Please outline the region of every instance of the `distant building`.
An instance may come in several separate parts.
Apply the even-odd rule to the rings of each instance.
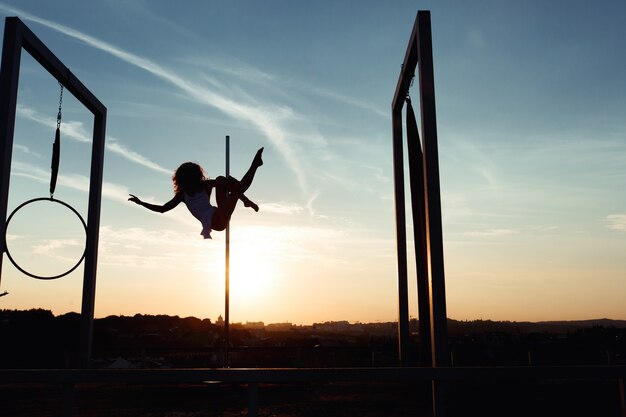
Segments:
[[[292,329],[294,324],[287,322],[283,323],[272,323],[267,325],[266,328],[267,331],[288,331]]]

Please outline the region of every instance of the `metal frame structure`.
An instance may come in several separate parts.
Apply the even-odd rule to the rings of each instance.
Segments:
[[[419,96],[423,146],[419,142],[419,137],[409,138],[408,151],[410,186],[416,255],[421,350],[430,348],[431,357],[422,359],[422,366],[447,366],[449,362],[447,343],[447,328],[441,206],[439,175],[432,42],[429,11],[418,11],[404,60],[392,104],[393,148],[398,264],[399,304],[399,346],[400,360],[403,365],[408,365],[408,322],[407,258],[402,125],[402,110],[409,94],[409,90],[418,68]]]
[[[18,17],[6,17],[0,75],[0,218],[0,253],[4,254],[6,246],[6,222],[11,166],[21,54],[23,48],[94,115],[93,137],[91,159],[86,246],[83,283],[80,336],[80,358],[81,366],[85,367],[89,365],[91,356],[94,312],[101,201],[107,108],[95,97],[23,22]],[[2,268],[2,256],[0,256],[0,275]]]
[[[393,156],[399,297],[398,346],[401,366],[410,366],[409,347],[409,328],[407,246],[405,209],[404,157],[403,144],[402,109],[407,102],[407,144],[409,167],[411,200],[417,273],[420,348],[421,366],[438,367],[449,366],[442,225],[435,101],[434,75],[432,52],[432,37],[429,11],[418,11],[406,52],[392,104]],[[418,69],[419,105],[423,147],[419,142],[419,135],[409,98],[409,91]],[[437,381],[433,380],[433,415],[445,415],[444,387]]]

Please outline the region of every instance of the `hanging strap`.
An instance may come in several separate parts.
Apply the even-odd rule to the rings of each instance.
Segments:
[[[60,88],[60,92],[59,105],[57,117],[57,125],[55,135],[55,139],[53,144],[53,148],[51,166],[50,193],[50,198],[52,199],[55,191],[59,167],[60,153],[60,130],[62,115],[62,104],[63,90],[63,86],[59,81]]]
[[[408,147],[415,150],[415,152],[410,152],[419,156],[420,160],[419,162],[421,163],[422,153],[423,153],[422,146],[420,142],[420,138],[415,115],[414,110],[412,106],[410,97],[407,95],[406,101],[407,105],[406,116],[406,123],[407,135]]]

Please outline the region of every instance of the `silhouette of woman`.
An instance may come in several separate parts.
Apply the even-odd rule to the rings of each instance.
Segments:
[[[221,231],[225,229],[235,209],[238,200],[242,201],[244,205],[258,211],[258,205],[247,198],[244,194],[251,184],[258,168],[263,165],[262,154],[264,148],[260,148],[253,159],[250,167],[240,181],[232,177],[219,176],[214,179],[207,179],[204,171],[200,165],[192,162],[185,162],[176,170],[173,176],[174,190],[175,195],[171,200],[162,205],[153,204],[142,201],[131,193],[128,200],[158,213],[163,213],[171,210],[183,201],[191,214],[201,222],[202,226],[201,235],[206,239],[211,239],[210,230]],[[217,207],[213,206],[210,201],[212,189],[216,189],[216,197]]]

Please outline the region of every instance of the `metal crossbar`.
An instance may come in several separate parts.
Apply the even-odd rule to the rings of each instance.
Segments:
[[[150,383],[199,383],[209,381],[215,381],[235,383],[280,383],[303,382],[347,382],[370,381],[423,381],[436,380],[440,381],[531,380],[615,380],[626,377],[626,365],[601,365],[603,366],[479,367],[442,367],[434,368],[412,367],[356,368],[186,368],[164,369],[0,369],[0,383],[129,383],[133,384]]]
[[[0,384],[33,384],[42,383],[63,385],[65,398],[73,398],[72,391],[75,384],[104,383],[145,384],[199,383],[218,382],[248,384],[248,417],[258,416],[258,384],[284,384],[306,382],[346,382],[391,381],[400,382],[435,381],[439,382],[462,381],[478,382],[491,381],[531,381],[550,380],[573,381],[581,380],[596,381],[615,381],[619,384],[621,412],[622,417],[626,417],[626,408],[624,386],[626,375],[626,365],[606,365],[600,366],[490,367],[396,367],[374,368],[199,368],[177,369],[0,369]],[[65,407],[65,416],[72,416],[72,405]]]

